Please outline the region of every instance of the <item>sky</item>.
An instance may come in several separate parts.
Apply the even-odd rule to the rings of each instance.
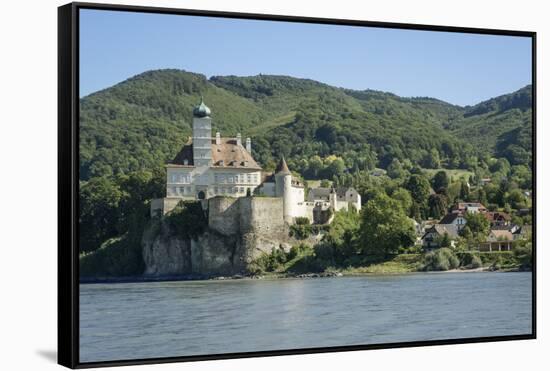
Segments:
[[[82,9],[80,20],[80,97],[116,84],[147,70],[173,68],[204,74],[208,77],[219,75],[251,76],[261,74],[287,75],[295,77],[312,79],[335,86],[359,90],[372,89],[390,92],[404,97],[427,96],[462,106],[475,104],[487,99],[512,92],[531,83],[531,39],[526,37],[485,35],[428,31],[386,29],[382,28],[231,19]]]

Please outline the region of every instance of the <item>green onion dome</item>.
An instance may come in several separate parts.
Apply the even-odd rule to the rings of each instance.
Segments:
[[[211,113],[211,112],[210,108],[205,105],[203,99],[202,95],[200,104],[194,107],[193,110],[193,116],[201,118],[206,117],[210,117]]]

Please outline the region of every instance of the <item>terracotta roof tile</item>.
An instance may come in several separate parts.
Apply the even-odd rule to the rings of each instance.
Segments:
[[[262,169],[256,162],[251,155],[242,145],[238,145],[235,138],[221,138],[221,143],[216,145],[216,139],[212,139],[212,167],[217,168],[242,168],[260,170]],[[169,164],[180,165],[185,165],[187,159],[187,166],[194,166],[193,159],[193,150],[192,143],[183,146],[181,150]]]

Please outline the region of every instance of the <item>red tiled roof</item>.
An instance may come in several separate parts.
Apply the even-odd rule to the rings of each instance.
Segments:
[[[488,213],[484,213],[485,217],[490,221],[500,221],[498,220],[510,221],[511,219],[510,215],[506,213],[502,212],[486,212]]]
[[[217,168],[242,168],[260,170],[262,169],[256,162],[251,155],[242,145],[238,145],[235,138],[221,138],[220,144],[216,144],[216,139],[212,139],[212,167]],[[187,160],[187,166],[194,166],[193,157],[193,147],[192,143],[185,144],[180,151],[169,164],[184,166]]]

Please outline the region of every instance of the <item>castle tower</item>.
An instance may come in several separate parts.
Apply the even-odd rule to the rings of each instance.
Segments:
[[[282,157],[278,166],[276,170],[275,177],[275,191],[276,197],[283,197],[283,215],[284,221],[288,223],[292,223],[292,175],[285,161],[284,157]]]
[[[331,190],[329,196],[329,202],[331,207],[336,211],[337,209],[337,193],[335,189],[336,188],[331,188]]]
[[[212,156],[211,143],[212,139],[211,130],[211,111],[204,103],[202,96],[200,104],[194,107],[193,112],[193,134],[192,138],[193,142],[193,159],[195,167],[201,167],[205,166],[208,167],[212,165]]]

